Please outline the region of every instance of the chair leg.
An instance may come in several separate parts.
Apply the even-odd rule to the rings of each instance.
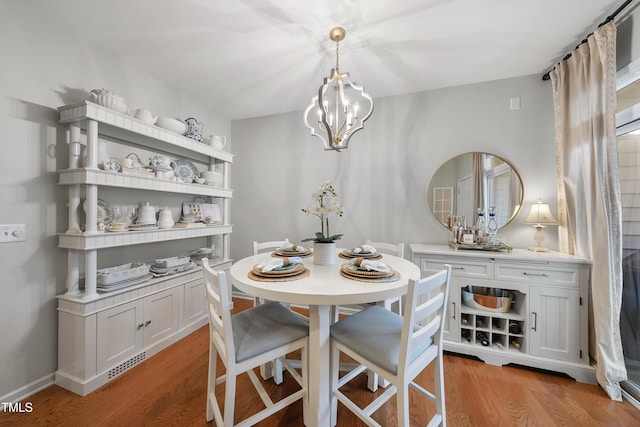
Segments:
[[[208,370],[207,393],[206,414],[206,418],[207,422],[212,421],[214,416],[214,412],[211,400],[212,398],[215,399],[216,372],[217,360],[217,352],[215,347],[210,341],[209,360]]]
[[[223,418],[224,427],[233,427],[234,423],[234,409],[236,388],[237,372],[229,372],[229,369],[227,369],[225,385],[224,407],[224,411]]]
[[[279,360],[281,359],[277,359],[272,362],[273,372],[274,382],[276,385],[280,385],[283,381],[283,374],[284,368],[282,362]]]
[[[409,427],[410,423],[409,412],[409,399],[408,384],[402,384],[402,386],[397,387],[396,401],[397,405],[397,416],[398,420],[397,423],[398,427]]]
[[[443,370],[443,359],[442,355],[439,355],[434,362],[434,391],[435,399],[436,413],[441,415],[442,419],[441,424],[442,427],[446,427],[446,418],[445,395],[444,385]]]

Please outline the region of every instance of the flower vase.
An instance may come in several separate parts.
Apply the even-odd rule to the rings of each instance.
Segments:
[[[336,262],[336,243],[334,242],[327,243],[319,242],[314,242],[313,261],[314,265],[334,265]]]

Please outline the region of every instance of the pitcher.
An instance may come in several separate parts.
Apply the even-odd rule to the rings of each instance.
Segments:
[[[192,117],[185,119],[187,126],[187,133],[186,131],[185,136],[201,143],[203,140],[201,133],[203,129],[204,125],[202,122],[198,122],[196,118]]]

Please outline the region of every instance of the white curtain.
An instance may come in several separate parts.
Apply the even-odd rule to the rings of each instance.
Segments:
[[[592,322],[590,318],[590,353],[597,363],[597,380],[613,400],[622,400],[620,382],[626,379],[619,324],[622,294],[622,233],[621,202],[618,175],[618,158],[615,128],[616,92],[616,25],[611,21],[598,29],[565,60],[551,72],[555,108],[559,231],[560,248],[562,252],[583,256],[593,260],[591,279]]]

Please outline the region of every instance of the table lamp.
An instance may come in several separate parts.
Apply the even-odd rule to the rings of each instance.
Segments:
[[[534,224],[536,231],[534,235],[534,239],[537,245],[527,248],[531,251],[540,252],[550,252],[550,249],[542,247],[542,242],[544,239],[543,228],[547,225],[557,225],[557,220],[552,216],[548,203],[542,203],[540,198],[537,203],[532,204],[530,212],[525,221],[528,224]]]

